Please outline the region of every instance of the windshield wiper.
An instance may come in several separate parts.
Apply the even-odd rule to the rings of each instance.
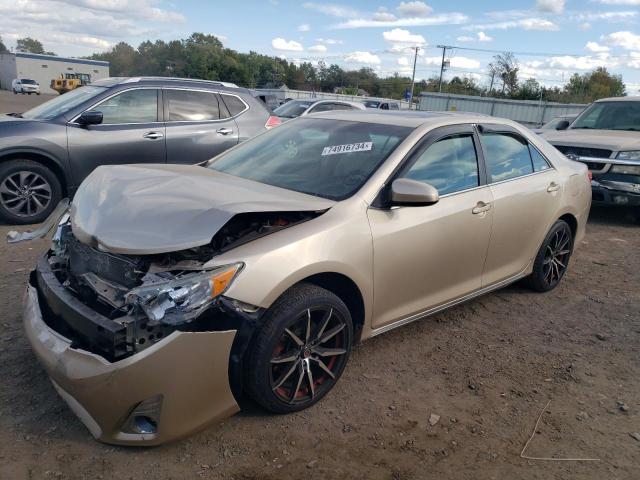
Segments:
[[[6,115],[19,118],[23,118],[22,114],[18,113],[7,113]]]

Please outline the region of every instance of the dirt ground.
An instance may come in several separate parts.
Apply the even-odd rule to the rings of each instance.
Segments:
[[[429,478],[484,479],[637,479],[640,466],[640,441],[630,435],[640,431],[640,227],[629,211],[593,210],[586,239],[574,256],[569,272],[555,292],[535,294],[515,285],[368,341],[355,349],[345,374],[332,393],[312,409],[288,416],[274,416],[250,404],[239,414],[186,440],[151,449],[115,447],[97,443],[55,392],[24,338],[20,316],[20,298],[37,254],[47,247],[44,240],[17,246],[0,245],[0,479],[189,478],[281,479],[292,478],[419,479]],[[600,458],[598,462],[525,460],[519,454],[547,400],[552,400],[526,453],[534,457]],[[429,421],[432,413],[441,417],[433,426]],[[0,226],[2,239],[11,227]]]
[[[59,397],[31,351],[21,326],[21,297],[36,256],[48,246],[45,240],[9,247],[3,240],[10,227],[0,224],[0,479],[141,479],[229,478],[240,479],[335,478],[356,479],[638,479],[640,466],[640,435],[640,224],[630,211],[593,209],[586,236],[572,260],[570,270],[556,291],[538,295],[515,285],[367,341],[354,350],[344,375],[332,393],[312,409],[288,416],[273,416],[250,404],[233,418],[180,442],[154,448],[125,448],[98,444]],[[601,461],[551,461],[522,459],[519,455],[547,401],[552,400],[526,453],[532,457],[597,458]],[[15,96],[0,91],[0,111],[24,111],[24,101],[44,100],[43,96],[22,97],[22,103],[9,105]]]

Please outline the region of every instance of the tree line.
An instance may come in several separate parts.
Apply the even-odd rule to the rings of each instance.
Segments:
[[[169,76],[227,81],[250,88],[278,87],[285,85],[292,89],[359,94],[363,91],[372,96],[402,99],[411,85],[411,77],[397,74],[381,77],[371,68],[347,70],[336,64],[330,64],[320,61],[315,65],[308,62],[297,63],[255,52],[243,53],[225,47],[216,36],[194,32],[189,38],[165,42],[161,40],[143,42],[136,48],[125,42],[120,42],[107,52],[90,55],[88,59],[110,61],[110,73],[114,76]],[[517,99],[551,101],[569,103],[587,103],[604,97],[625,95],[625,86],[620,75],[612,75],[602,66],[591,72],[572,75],[567,83],[562,86],[549,87],[532,78],[522,80],[518,61],[512,53],[497,54],[488,66],[487,82],[480,83],[472,77],[459,75],[440,83],[438,76],[416,82],[414,90],[414,99],[422,92],[440,92]],[[16,50],[34,53],[53,54],[44,50],[42,43],[35,39],[27,37],[17,41]],[[0,52],[7,50],[0,37]]]

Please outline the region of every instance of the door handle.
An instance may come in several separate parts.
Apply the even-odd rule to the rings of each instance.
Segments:
[[[234,130],[224,127],[226,128],[221,128],[216,130],[216,133],[223,135],[228,135],[234,132],[232,131]]]
[[[153,131],[152,132],[148,132],[143,135],[143,138],[152,139],[152,140],[156,139],[163,138],[164,135],[162,133]]]
[[[491,209],[491,203],[486,203],[482,201],[479,201],[476,206],[472,210],[472,214],[480,214],[486,212]]]
[[[547,192],[554,192],[559,190],[560,189],[560,185],[559,185],[555,182],[551,182],[547,188]]]

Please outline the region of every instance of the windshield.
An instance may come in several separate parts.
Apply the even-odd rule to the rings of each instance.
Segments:
[[[21,78],[20,83],[25,84],[35,84],[37,83],[33,80],[27,79],[22,79]]]
[[[335,200],[342,200],[354,194],[376,170],[389,155],[411,132],[412,128],[398,126],[314,118],[305,118],[287,123],[242,144],[215,158],[208,167],[214,170],[282,188]]]
[[[632,101],[617,101],[615,102],[598,102],[591,105],[579,116],[571,126],[571,129],[592,129],[617,130],[640,131],[640,102]]]
[[[85,86],[73,90],[40,105],[22,114],[22,118],[38,120],[48,120],[58,116],[64,113],[97,95],[107,90],[103,87],[91,86]]]
[[[376,101],[363,101],[364,105],[368,108],[378,108],[380,104],[380,102]]]
[[[286,118],[294,118],[299,116],[303,113],[316,102],[312,100],[308,101],[300,100],[292,100],[275,109],[273,112],[276,116]]]

